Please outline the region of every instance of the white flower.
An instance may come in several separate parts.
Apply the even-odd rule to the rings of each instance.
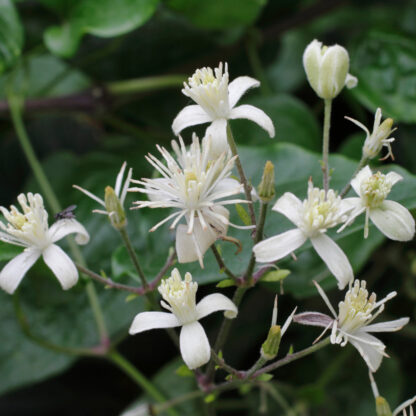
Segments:
[[[408,210],[400,204],[394,201],[386,199],[391,190],[392,186],[404,178],[400,175],[392,171],[386,175],[379,172],[372,174],[371,169],[366,165],[351,181],[351,185],[354,190],[360,197],[348,198],[344,200],[346,204],[349,204],[353,209],[350,219],[337,231],[342,231],[346,226],[351,224],[358,215],[365,212],[365,220],[364,237],[367,238],[369,229],[368,223],[370,219],[382,233],[392,240],[401,241],[409,241],[414,237],[415,231],[415,222],[412,216]]]
[[[374,123],[372,132],[370,133],[366,126],[356,120],[349,117],[345,117],[365,131],[366,137],[363,148],[363,157],[370,159],[375,158],[380,152],[383,146],[388,148],[388,154],[380,160],[386,160],[390,155],[394,161],[394,158],[391,147],[391,143],[395,141],[395,138],[389,138],[390,134],[396,130],[397,128],[392,129],[393,120],[389,117],[380,124],[382,115],[381,109],[377,108],[375,115]]]
[[[182,326],[180,334],[180,349],[183,360],[190,369],[194,369],[203,365],[209,361],[211,355],[209,341],[203,328],[198,321],[204,317],[216,311],[224,311],[225,318],[234,319],[237,315],[237,308],[232,301],[222,294],[217,293],[206,296],[197,304],[195,298],[198,284],[192,281],[192,277],[190,273],[185,273],[185,279],[181,280],[180,272],[174,268],[170,277],[162,282],[158,289],[164,300],[161,301],[161,305],[172,313],[160,312],[143,312],[138,314],[134,319],[129,331],[131,335],[152,329],[161,328],[169,328]]]
[[[248,89],[259,86],[260,82],[248,76],[238,77],[229,84],[228,67],[225,63],[224,73],[222,63],[216,68],[203,68],[197,70],[184,86],[182,93],[193,100],[197,104],[187,106],[181,110],[174,120],[172,126],[173,132],[177,135],[187,127],[207,123],[212,123],[206,130],[205,137],[211,136],[213,141],[211,150],[213,159],[228,149],[227,134],[227,120],[245,118],[254,122],[267,131],[270,137],[274,137],[275,131],[271,119],[261,110],[251,105],[242,105],[235,107],[240,98]]]
[[[239,182],[229,177],[234,164],[235,157],[230,158],[225,151],[215,160],[210,160],[210,140],[204,141],[202,149],[198,139],[194,134],[192,146],[187,150],[180,136],[179,140],[180,146],[172,140],[172,146],[177,158],[177,162],[164,147],[156,146],[166,162],[167,166],[163,165],[157,158],[150,154],[145,158],[164,178],[135,180],[130,181],[142,185],[128,190],[147,194],[150,201],[135,201],[136,208],[148,207],[153,208],[173,208],[176,210],[149,230],[153,231],[166,222],[174,220],[169,228],[173,229],[178,225],[176,232],[176,249],[179,262],[184,263],[198,260],[203,268],[203,255],[219,236],[226,234],[229,225],[236,225],[229,223],[229,211],[223,206],[246,201],[238,199],[223,199],[241,193],[242,188]],[[178,223],[184,217],[188,225]]]
[[[345,296],[345,299],[339,303],[339,310],[338,315],[335,311],[326,295],[318,283],[314,282],[319,292],[332,314],[334,318],[321,313],[307,312],[294,316],[295,322],[307,325],[320,326],[325,328],[324,333],[332,326],[332,331],[330,339],[332,344],[340,344],[340,346],[344,346],[349,342],[357,349],[372,372],[377,371],[385,354],[385,345],[378,339],[369,333],[378,332],[391,332],[398,331],[409,322],[409,318],[401,318],[396,320],[373,324],[374,319],[384,310],[384,303],[396,296],[397,292],[391,292],[384,298],[377,302],[376,296],[373,292],[370,297],[366,287],[366,281],[355,280],[354,284],[350,287]]]
[[[63,289],[69,289],[78,282],[78,272],[73,262],[63,250],[54,243],[60,240],[69,234],[78,233],[75,239],[78,244],[86,244],[89,240],[89,234],[81,224],[74,219],[63,219],[56,222],[49,228],[48,223],[48,215],[45,209],[41,195],[29,193],[26,195],[22,193],[17,198],[21,207],[22,213],[13,204],[8,211],[5,207],[0,207],[1,212],[7,221],[7,225],[0,221],[0,241],[24,247],[24,251],[9,262],[2,270],[0,274],[0,287],[10,294],[14,292],[29,268],[42,256],[46,264],[52,271],[59,281]]]
[[[273,210],[285,215],[297,228],[285,232],[260,242],[253,247],[257,262],[265,263],[274,262],[289,254],[301,246],[309,239],[317,253],[327,265],[332,274],[336,277],[340,290],[353,280],[353,272],[350,264],[345,254],[335,242],[325,234],[328,229],[346,221],[349,209],[333,190],[329,190],[325,197],[325,191],[314,187],[310,180],[308,187],[308,198],[301,202],[294,194],[287,192],[275,203]]]
[[[306,48],[303,55],[303,64],[309,83],[319,97],[325,99],[332,99],[336,97],[345,86],[352,88],[357,85],[357,78],[349,74],[349,56],[346,49],[339,45],[334,45],[329,47],[321,45],[322,43],[315,39]]]
[[[124,203],[132,175],[132,168],[129,169],[123,186],[123,180],[124,174],[127,164],[124,162],[116,178],[115,188],[107,186],[105,190],[105,196],[104,200],[98,197],[87,190],[77,185],[73,185],[73,187],[79,190],[97,202],[105,208],[105,210],[93,210],[94,213],[103,214],[108,216],[110,221],[115,228],[119,229],[126,226],[127,222],[124,209]]]

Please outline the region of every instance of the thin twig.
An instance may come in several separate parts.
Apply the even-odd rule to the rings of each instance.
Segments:
[[[238,277],[231,272],[227,267],[224,262],[222,257],[218,250],[215,246],[215,244],[211,245],[211,249],[213,253],[221,272],[222,271],[228,274],[226,275],[236,282],[238,282]]]

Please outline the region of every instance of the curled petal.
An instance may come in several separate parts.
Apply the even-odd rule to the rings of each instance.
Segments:
[[[47,265],[52,271],[57,278],[61,285],[64,290],[66,290],[70,288],[76,284],[78,280],[78,272],[72,260],[58,245],[52,244],[47,248],[43,251],[42,255],[44,260]]]
[[[207,363],[210,358],[210,347],[208,339],[203,328],[199,322],[197,321],[184,325],[181,330],[180,337],[180,349],[183,360],[189,369],[195,369]]]
[[[275,131],[273,123],[269,116],[262,110],[258,108],[251,105],[242,105],[232,109],[229,118],[232,119],[241,119],[241,118],[250,120],[254,122],[267,131],[267,132],[272,139],[275,135]]]
[[[64,219],[56,222],[49,228],[49,235],[52,242],[58,241],[70,234],[76,233],[75,241],[81,245],[87,244],[89,240],[89,235],[87,231],[83,225],[74,219]]]
[[[210,295],[206,296],[198,303],[196,307],[198,320],[214,312],[219,311],[225,311],[224,315],[231,320],[237,316],[238,310],[234,303],[227,297],[219,293],[215,293]]]
[[[149,330],[153,329],[166,328],[171,328],[176,327],[181,325],[179,321],[175,315],[171,313],[163,312],[143,312],[136,315],[130,327],[129,332],[132,335]]]
[[[374,324],[366,325],[368,326],[363,327],[363,330],[367,332],[394,332],[399,330],[403,328],[403,326],[407,325],[409,321],[408,317],[404,318],[402,318],[390,321],[387,321]]]
[[[175,135],[178,135],[184,128],[205,123],[212,121],[210,117],[203,108],[198,105],[189,105],[182,109],[179,113],[174,120],[172,124],[172,129]]]
[[[367,164],[367,166],[360,170],[356,176],[351,180],[351,185],[354,190],[357,194],[361,196],[361,192],[360,187],[361,189],[361,183],[372,176],[372,173],[370,168]]]
[[[2,270],[0,274],[0,287],[8,293],[11,294],[15,291],[17,287],[28,270],[37,260],[41,253],[38,249],[30,248],[26,248],[22,253],[18,255],[6,264]]]
[[[349,338],[349,342],[358,350],[360,354],[363,358],[371,371],[374,372],[378,369],[381,363],[384,354],[385,346],[382,342],[373,336],[364,332],[360,332],[355,334],[354,338]]]
[[[287,192],[278,199],[272,209],[282,214],[288,218],[293,224],[299,227],[301,223],[301,217],[299,213],[302,207],[302,203],[299,198],[297,198],[293,193]]]
[[[260,82],[253,78],[246,76],[242,76],[235,79],[230,83],[228,87],[229,95],[229,102],[230,108],[233,108],[239,100],[249,89],[261,86],[260,85]]]

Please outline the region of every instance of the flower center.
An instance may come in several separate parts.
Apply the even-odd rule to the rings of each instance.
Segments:
[[[390,192],[392,187],[392,183],[388,180],[384,174],[377,172],[367,179],[362,182],[360,187],[361,195],[366,206],[370,208],[378,208],[385,199]]]
[[[183,324],[189,323],[197,320],[195,296],[198,287],[197,283],[192,281],[192,275],[186,272],[184,280],[182,280],[179,271],[175,267],[170,277],[162,282],[158,289],[163,298],[168,304],[163,302],[162,305],[176,315],[179,321]]]

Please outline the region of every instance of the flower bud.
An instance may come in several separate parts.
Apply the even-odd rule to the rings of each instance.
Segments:
[[[124,209],[121,203],[114,190],[110,185],[105,188],[105,196],[104,201],[106,210],[108,213],[109,218],[112,225],[115,229],[119,230],[125,227],[127,223],[127,221]]]
[[[267,161],[264,168],[262,179],[258,187],[258,196],[262,202],[267,203],[273,199],[275,195],[275,186],[274,167],[273,162]]]
[[[383,397],[379,396],[378,396],[375,401],[376,401],[376,412],[377,416],[392,416],[392,412],[388,403]]]
[[[278,325],[273,325],[270,329],[266,341],[262,344],[261,351],[261,357],[267,360],[272,360],[277,356],[280,344],[281,336],[281,327]]]
[[[303,63],[308,80],[311,86],[319,97],[323,99],[333,99],[339,94],[345,85],[349,88],[354,88],[357,84],[357,79],[348,73],[349,69],[349,56],[346,49],[339,45],[334,45],[329,47],[323,46],[321,42],[314,40],[306,47],[303,57]]]

